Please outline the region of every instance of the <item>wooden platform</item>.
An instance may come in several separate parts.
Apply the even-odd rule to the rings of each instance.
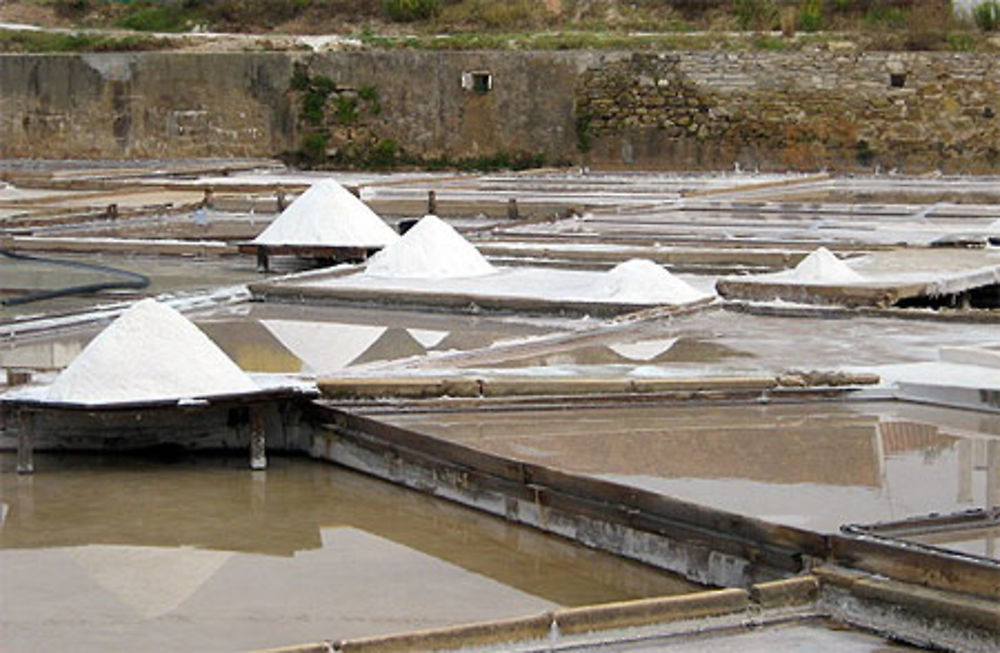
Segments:
[[[246,393],[162,400],[90,404],[48,401],[30,396],[0,396],[0,405],[17,415],[17,470],[21,475],[34,473],[33,452],[39,435],[61,447],[84,449],[96,447],[133,448],[166,444],[188,444],[199,435],[183,437],[184,429],[203,431],[226,429],[233,432],[236,439],[249,439],[250,469],[259,470],[267,468],[266,445],[268,435],[265,416],[266,409],[315,395],[299,388],[285,387]],[[160,437],[160,431],[170,433],[170,437]],[[227,443],[224,436],[219,442]]]
[[[382,248],[381,246],[369,247],[355,247],[312,245],[266,245],[249,242],[236,244],[240,253],[253,255],[257,257],[258,270],[265,271],[269,270],[269,257],[277,255],[289,255],[301,258],[310,258],[325,261],[332,264],[341,263],[355,263],[364,261]]]

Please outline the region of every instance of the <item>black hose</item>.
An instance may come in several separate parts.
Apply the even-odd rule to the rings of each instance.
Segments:
[[[141,289],[147,287],[150,283],[150,279],[142,274],[101,265],[81,262],[46,258],[17,253],[6,249],[0,249],[0,255],[17,260],[35,261],[49,264],[82,269],[114,275],[123,278],[122,280],[108,281],[41,291],[15,297],[0,299],[0,305],[7,306],[14,306],[58,297],[92,293],[104,290],[117,289]]]

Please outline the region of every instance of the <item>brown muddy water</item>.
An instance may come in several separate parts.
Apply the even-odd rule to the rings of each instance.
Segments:
[[[18,477],[13,454],[0,454],[0,596],[3,651],[34,651],[67,646],[77,650],[228,651],[428,628],[537,613],[550,608],[696,591],[698,587],[677,577],[326,464],[295,457],[272,457],[267,472],[248,472],[243,458],[200,456],[167,460],[128,456],[50,454],[37,456],[46,473]]]
[[[868,524],[937,512],[944,514],[967,509],[1000,505],[1000,416],[894,402],[783,405],[711,405],[672,407],[585,408],[574,406],[573,410],[524,410],[452,414],[405,414],[380,417],[391,423],[501,455],[626,484],[735,513],[820,532],[834,532],[847,523]]]

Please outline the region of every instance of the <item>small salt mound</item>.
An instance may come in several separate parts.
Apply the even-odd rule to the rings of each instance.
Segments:
[[[863,277],[824,247],[820,247],[802,260],[794,269],[784,272],[778,273],[784,280],[809,283],[826,284],[833,284],[854,283],[864,281]]]
[[[253,242],[265,245],[311,245],[357,247],[382,247],[399,239],[398,234],[361,201],[334,180],[323,180],[313,185],[280,214]]]
[[[50,386],[45,397],[47,401],[86,404],[98,404],[163,400],[254,392],[259,388],[236,364],[195,325],[177,311],[152,299],[146,299],[131,307],[87,345],[84,349]]]
[[[454,228],[434,215],[427,215],[408,231],[403,237],[370,258],[367,265],[366,275],[390,278],[451,278],[474,277],[495,273],[495,269],[474,246],[462,237]]]
[[[671,304],[683,304],[703,299],[708,296],[697,290],[659,265],[647,259],[632,259],[618,265],[604,275],[598,286],[598,291],[602,297],[623,303],[650,304],[654,303]]]

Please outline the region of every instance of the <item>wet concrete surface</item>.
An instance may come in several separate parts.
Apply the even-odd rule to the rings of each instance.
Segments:
[[[605,646],[580,649],[585,650],[648,652],[667,650],[676,653],[769,653],[773,651],[781,651],[787,653],[812,653],[822,651],[836,651],[840,653],[888,653],[923,650],[892,641],[874,634],[851,629],[828,620],[814,619],[790,622],[734,632],[697,634],[617,646],[613,644]]]
[[[836,532],[842,524],[895,520],[910,516],[1000,505],[1000,418],[991,415],[889,402],[856,402],[752,406],[725,405],[673,407],[582,408],[576,405],[572,410],[513,410],[451,414],[405,414],[382,416],[390,423],[512,458],[602,478],[720,509],[819,532]]]
[[[598,330],[511,347],[434,357],[414,363],[413,368],[452,369],[467,371],[595,376],[701,376],[758,373],[777,373],[788,370],[833,369],[864,369],[885,365],[938,360],[940,347],[977,345],[997,339],[995,324],[954,324],[928,320],[897,320],[873,318],[838,319],[769,317],[723,310],[710,310],[639,324],[633,328]]]
[[[4,651],[32,651],[72,645],[75,650],[235,650],[404,631],[535,613],[560,605],[578,605],[694,591],[699,588],[679,578],[325,464],[298,458],[273,457],[267,472],[249,473],[243,459],[179,456],[173,461],[117,456],[45,455],[46,474],[30,477],[15,475],[13,454],[0,454],[0,498],[3,518],[0,533],[0,580],[4,606],[0,614]]]

